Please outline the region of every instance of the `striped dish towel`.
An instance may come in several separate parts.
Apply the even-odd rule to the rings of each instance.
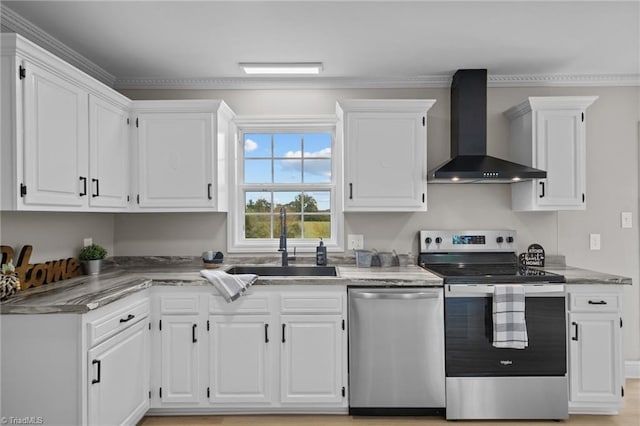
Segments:
[[[525,318],[525,293],[523,285],[494,285],[493,308],[493,346],[497,348],[502,348],[525,349],[528,345],[528,339]]]
[[[231,302],[240,297],[242,292],[243,292],[257,280],[258,276],[254,274],[239,274],[237,275],[229,274],[223,271],[213,270],[201,270],[200,274],[210,282],[226,300],[227,302]]]

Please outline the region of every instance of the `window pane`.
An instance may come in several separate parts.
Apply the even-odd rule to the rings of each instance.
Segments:
[[[299,158],[302,156],[302,135],[298,134],[291,134],[286,133],[282,134],[274,134],[274,157]]]
[[[331,238],[331,226],[330,215],[305,215],[304,220],[304,238],[323,238],[327,239]]]
[[[331,158],[331,153],[332,135],[328,133],[313,133],[304,135],[304,157],[323,158]]]
[[[304,183],[331,183],[331,159],[313,159],[311,160],[305,160],[304,165]]]
[[[244,158],[259,157],[268,158],[272,156],[271,143],[271,134],[244,134]]]
[[[301,192],[274,192],[274,202],[275,206],[274,213],[279,213],[280,207],[285,206],[288,214],[293,213],[302,213],[301,200]]]
[[[311,192],[305,193],[305,213],[322,212],[330,212],[330,191],[317,191],[315,192]]]
[[[272,238],[271,233],[271,215],[251,215],[247,214],[245,217],[245,238]]]
[[[247,192],[245,196],[245,212],[250,213],[270,213],[272,204],[271,201],[271,192]]]
[[[302,183],[302,175],[301,171],[302,165],[302,161],[299,159],[291,160],[274,160],[274,183]]]
[[[244,172],[244,183],[272,183],[271,172],[271,160],[261,160],[249,159],[244,162],[245,169]]]
[[[287,214],[287,221],[286,225],[287,229],[287,238],[302,238],[302,216],[299,214]],[[281,231],[281,221],[279,215],[273,215],[274,225],[274,238],[279,238]]]

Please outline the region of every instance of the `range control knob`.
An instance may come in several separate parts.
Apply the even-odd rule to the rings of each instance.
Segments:
[[[442,242],[442,238],[440,237],[436,237],[435,242],[437,243],[435,244],[440,244]]]
[[[430,237],[426,237],[425,242],[427,245],[431,244],[432,240],[432,238]]]
[[[496,242],[499,243],[503,243],[504,239],[502,236],[499,236],[496,238]]]
[[[514,238],[512,236],[508,236],[507,239],[507,243],[512,243],[514,242]]]

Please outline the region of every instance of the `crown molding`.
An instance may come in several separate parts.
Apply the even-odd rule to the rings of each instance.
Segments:
[[[362,88],[441,88],[450,87],[451,81],[451,76],[423,76],[421,77],[393,78],[348,78],[322,77],[302,78],[298,77],[284,78],[213,78],[191,79],[161,79],[133,78],[117,79],[113,87],[119,89],[199,89],[204,90],[295,89],[339,89]],[[494,75],[488,77],[487,87],[593,87],[640,86],[640,74],[576,74],[574,75]]]
[[[19,34],[55,55],[89,75],[95,78],[108,86],[113,87],[116,77],[46,32],[10,9],[4,5],[0,3],[0,23],[3,32],[14,32]]]

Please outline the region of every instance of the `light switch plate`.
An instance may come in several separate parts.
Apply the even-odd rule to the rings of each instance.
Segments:
[[[87,238],[84,238],[83,241],[83,245],[84,247],[89,246],[93,244],[92,239],[91,237]]]
[[[364,236],[361,234],[348,234],[348,238],[347,249],[350,250],[360,250],[364,248]]]
[[[632,228],[632,212],[621,212],[621,227],[624,228]]]
[[[601,238],[600,234],[590,234],[590,249],[593,250],[600,250],[601,246]]]

